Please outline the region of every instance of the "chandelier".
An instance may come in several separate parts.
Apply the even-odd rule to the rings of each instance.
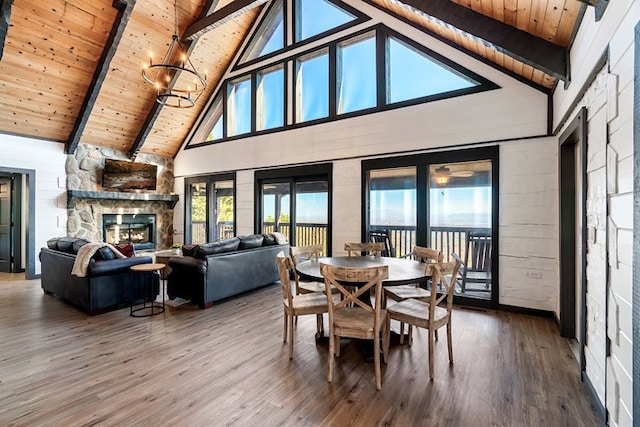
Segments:
[[[160,63],[154,64],[152,54],[149,55],[149,64],[143,64],[142,75],[144,80],[156,87],[156,100],[159,104],[177,108],[189,108],[194,106],[196,101],[206,88],[207,82],[207,75],[198,73],[188,57],[186,49],[178,37],[177,14],[177,0],[174,0],[174,32],[171,43],[167,52]]]

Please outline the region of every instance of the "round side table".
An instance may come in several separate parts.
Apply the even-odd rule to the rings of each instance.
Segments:
[[[132,298],[130,309],[130,316],[135,317],[147,317],[163,313],[165,310],[165,303],[164,280],[162,274],[162,270],[167,266],[162,263],[152,263],[150,264],[140,264],[129,267],[132,272],[144,272],[157,271],[160,275],[160,291],[162,294],[162,303],[160,304],[155,302],[155,300],[147,301],[151,298],[143,297],[142,306],[136,307]],[[154,291],[153,286],[153,280],[149,280],[149,295],[153,295]]]

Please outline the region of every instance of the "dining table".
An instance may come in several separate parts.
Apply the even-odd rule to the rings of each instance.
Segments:
[[[375,256],[338,256],[336,257],[321,257],[317,259],[306,260],[297,264],[296,269],[301,278],[315,281],[324,282],[324,278],[320,270],[320,264],[326,264],[339,267],[350,268],[359,268],[374,267],[384,265],[388,266],[388,278],[382,281],[382,286],[392,286],[414,284],[423,284],[428,282],[432,277],[427,274],[425,263],[410,259],[402,258],[395,258]],[[366,361],[370,363],[373,359],[373,348],[371,342],[365,341],[361,347]],[[391,332],[393,342],[400,341],[395,339],[401,332],[393,330]],[[316,341],[325,341],[327,336],[316,336]],[[366,294],[364,302],[371,304]]]
[[[375,267],[383,265],[388,266],[388,278],[383,280],[383,286],[389,286],[427,283],[431,277],[426,272],[425,263],[405,258],[395,258],[375,256],[339,256],[335,257],[323,257],[316,259],[308,260],[297,264],[296,269],[301,277],[321,282],[325,282],[320,270],[320,264],[322,263],[338,267],[351,268],[360,268]]]

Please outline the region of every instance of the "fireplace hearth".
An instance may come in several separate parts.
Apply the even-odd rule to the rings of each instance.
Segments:
[[[102,214],[103,228],[103,240],[108,243],[113,244],[129,242],[133,243],[136,250],[155,249],[156,245],[156,214]]]

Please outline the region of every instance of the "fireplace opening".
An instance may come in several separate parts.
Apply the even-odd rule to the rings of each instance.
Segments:
[[[103,231],[104,241],[111,244],[124,243],[129,242],[133,243],[135,250],[154,249],[156,245],[156,214],[103,214]]]

